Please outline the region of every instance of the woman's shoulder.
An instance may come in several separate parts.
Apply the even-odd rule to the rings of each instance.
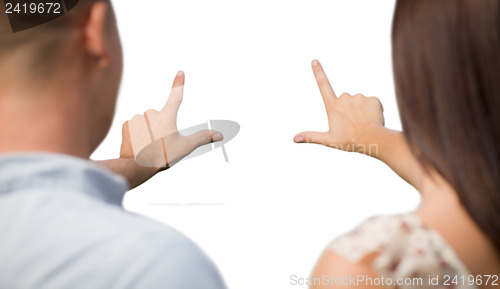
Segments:
[[[385,277],[398,278],[423,278],[426,282],[429,277],[439,275],[440,283],[444,281],[445,276],[468,276],[468,271],[453,250],[437,232],[426,227],[415,214],[403,214],[399,215],[386,215],[373,217],[365,221],[355,229],[334,240],[327,248],[348,261],[354,263],[360,262],[368,255],[377,254],[371,265],[372,269],[377,273]]]

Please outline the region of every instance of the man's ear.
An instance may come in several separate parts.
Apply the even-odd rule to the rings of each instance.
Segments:
[[[89,14],[84,27],[84,39],[87,52],[94,57],[97,61],[100,67],[105,67],[109,66],[110,60],[111,62],[108,48],[106,42],[106,24],[107,14],[109,13],[109,9],[106,3],[101,1],[99,1],[91,5]]]

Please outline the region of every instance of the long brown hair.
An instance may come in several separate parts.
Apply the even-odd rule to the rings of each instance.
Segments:
[[[414,152],[425,167],[434,169],[453,186],[467,212],[498,249],[500,249],[500,0],[397,0],[393,25],[393,57],[396,91],[404,133]]]

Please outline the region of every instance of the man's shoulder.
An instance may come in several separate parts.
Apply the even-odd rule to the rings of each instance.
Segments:
[[[95,266],[101,271],[110,273],[108,277],[125,276],[125,283],[134,284],[134,288],[163,288],[224,288],[224,284],[216,267],[199,246],[179,231],[167,225],[132,212],[129,212],[118,206],[97,206],[95,211],[87,214],[80,212],[81,216],[85,220],[86,232],[91,242],[92,253]]]
[[[175,229],[163,223],[135,213],[127,211],[119,206],[97,202],[96,204],[88,205],[81,208],[75,208],[75,212],[78,216],[81,226],[75,230],[86,230],[85,234],[95,235],[97,239],[104,239],[111,240],[115,245],[122,243],[131,251],[135,246],[140,247],[143,252],[149,249],[161,247],[184,246],[194,249],[197,248],[196,244],[184,235]],[[108,242],[102,242],[104,246]]]
[[[108,254],[107,258],[108,262],[102,269],[107,270],[116,270],[128,277],[130,284],[135,284],[136,288],[157,288],[160,283],[163,288],[224,288],[224,284],[216,267],[199,246],[181,233],[171,227],[135,214],[123,211],[122,216],[122,225],[130,225],[120,229],[118,234],[113,237],[113,246],[104,245]],[[111,222],[107,225],[115,226]]]
[[[0,230],[6,236],[5,245],[0,250],[0,257],[10,262],[0,262],[0,283],[11,284],[18,284],[14,276],[29,275],[24,284],[38,284],[44,280],[50,285],[57,284],[66,284],[67,286],[52,286],[52,288],[177,288],[225,288],[214,264],[195,243],[178,231],[164,224],[124,210],[119,206],[106,204],[78,194],[59,193],[53,192],[49,198],[44,192],[39,191],[35,193],[25,192],[26,196],[8,200],[4,199],[0,206],[11,219],[12,223],[0,222]],[[74,279],[83,280],[80,287],[74,287]]]

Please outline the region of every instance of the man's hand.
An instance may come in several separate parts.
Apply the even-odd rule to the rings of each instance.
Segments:
[[[122,129],[122,142],[120,154],[120,159],[103,161],[97,162],[98,164],[107,168],[118,174],[123,175],[128,181],[131,188],[134,188],[151,178],[160,171],[167,169],[171,167],[198,147],[213,142],[220,141],[224,138],[221,133],[216,131],[206,130],[200,131],[192,135],[188,136],[181,135],[178,131],[177,126],[177,114],[183,98],[183,89],[185,81],[184,73],[180,71],[175,78],[171,93],[165,106],[159,111],[150,109],[142,115],[136,115],[130,120],[124,123]]]
[[[312,64],[313,71],[324,102],[328,118],[329,130],[326,132],[303,132],[296,135],[294,141],[298,143],[312,143],[319,144],[346,151],[368,153],[369,144],[366,136],[377,130],[384,127],[383,107],[380,101],[375,97],[366,97],[361,94],[357,94],[353,96],[345,93],[337,97],[320,63],[316,59]]]
[[[346,151],[363,153],[379,159],[388,165],[400,176],[418,190],[421,186],[424,170],[410,149],[403,133],[384,128],[383,106],[376,97],[366,97],[360,94],[352,96],[346,93],[337,98],[320,63],[316,59],[312,64],[313,70],[324,101],[328,117],[329,128],[328,132],[303,132],[296,135],[294,141],[298,143],[315,143]]]
[[[123,136],[122,146],[120,156],[123,158],[129,158],[133,157],[140,165],[148,167],[154,167],[166,169],[172,166],[187,155],[200,146],[216,141],[224,139],[221,133],[208,130],[200,131],[192,135],[188,136],[181,135],[178,131],[177,124],[177,114],[183,98],[183,92],[185,77],[183,72],[179,72],[174,81],[172,90],[165,106],[159,111],[150,109],[142,115],[136,115],[130,120],[124,123],[122,132]]]

